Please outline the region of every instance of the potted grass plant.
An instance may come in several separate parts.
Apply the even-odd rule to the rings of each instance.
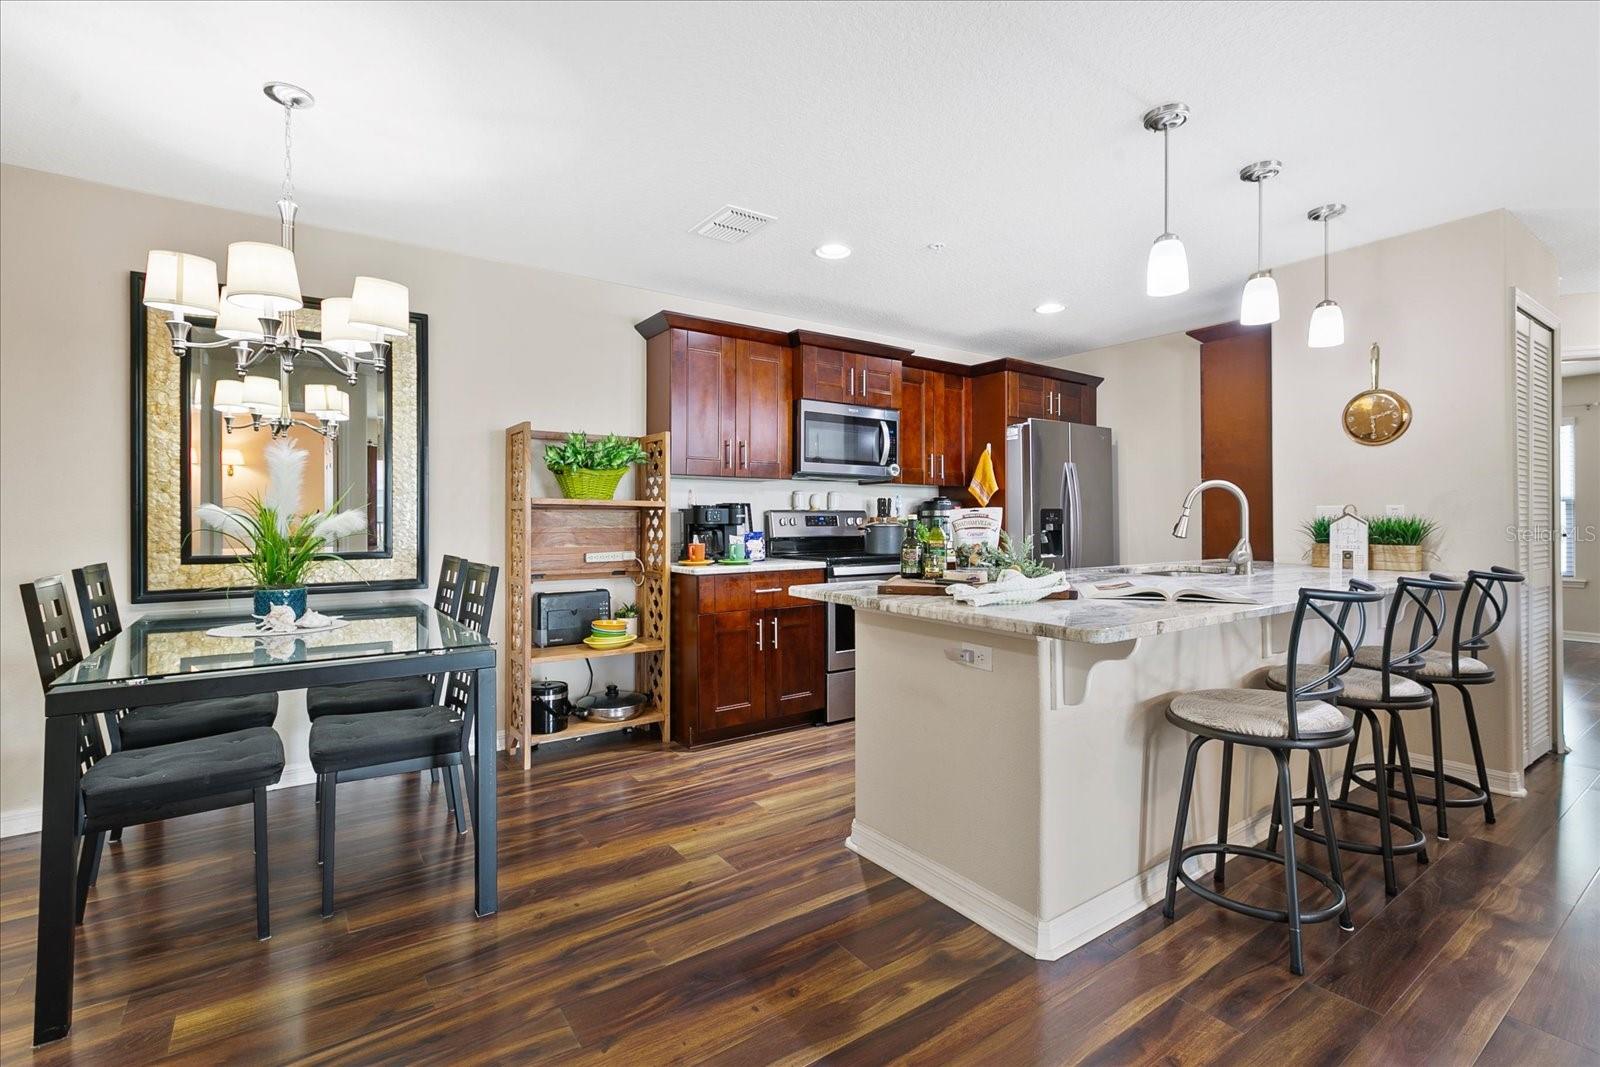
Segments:
[[[296,514],[308,454],[282,438],[269,444],[264,453],[268,477],[266,493],[246,496],[240,506],[202,505],[196,512],[201,525],[217,533],[244,552],[238,561],[249,575],[254,589],[253,614],[264,617],[275,605],[287,605],[298,620],[306,611],[305,575],[315,562],[342,559],[330,546],[365,529],[365,516],[359,509],[339,510],[343,497],[330,508],[308,514]]]
[[[546,465],[553,474],[564,496],[570,499],[610,500],[613,496],[628,467],[645,461],[648,455],[636,439],[610,434],[594,440],[584,433],[575,432],[558,444],[547,445],[544,456]]]
[[[1427,552],[1426,543],[1440,530],[1437,521],[1421,516],[1395,516],[1385,515],[1368,518],[1369,567],[1380,570],[1419,571],[1425,569]],[[1328,549],[1332,517],[1320,516],[1302,524],[1302,530],[1311,542],[1311,562],[1314,567],[1328,566]]]
[[[622,605],[615,610],[614,617],[625,621],[626,625],[625,634],[638,638],[640,625],[640,611],[636,604],[630,603]]]

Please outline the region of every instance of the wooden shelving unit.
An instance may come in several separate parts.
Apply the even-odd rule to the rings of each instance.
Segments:
[[[506,429],[506,566],[507,746],[528,769],[535,744],[657,724],[664,746],[670,739],[670,568],[668,515],[670,455],[667,431],[638,438],[648,457],[636,470],[636,499],[586,500],[530,496],[531,477],[542,460],[543,443],[563,440],[566,432],[537,430],[525,422]],[[640,611],[640,639],[624,649],[596,650],[583,645],[542,648],[532,645],[531,602],[536,581],[613,580],[626,577],[639,580],[635,601]],[[565,732],[533,735],[528,710],[532,669],[538,665],[627,655],[636,658],[635,687],[649,697],[644,713],[625,722],[605,723],[571,719]],[[586,563],[587,552],[632,552],[637,562]]]

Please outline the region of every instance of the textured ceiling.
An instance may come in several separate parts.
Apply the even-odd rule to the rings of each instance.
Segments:
[[[0,155],[7,163],[268,215],[281,169],[280,117],[258,88],[274,77],[308,86],[319,103],[296,123],[296,180],[305,222],[984,352],[1046,357],[1233,317],[1238,288],[1255,261],[1255,201],[1236,169],[1263,156],[1283,159],[1285,172],[1266,187],[1269,264],[1314,256],[1321,237],[1304,210],[1331,199],[1351,205],[1333,231],[1338,248],[1504,206],[1557,253],[1565,291],[1600,290],[1600,6],[1593,3],[918,3],[272,4],[11,3],[0,8]],[[1160,228],[1160,140],[1138,124],[1147,107],[1175,98],[1191,105],[1193,121],[1173,136],[1173,227],[1187,243],[1194,288],[1180,297],[1153,300],[1142,293],[1145,252]],[[688,229],[725,202],[773,214],[778,221],[742,244],[720,245]],[[853,258],[824,263],[809,252],[824,240],[849,243]],[[1068,311],[1046,318],[1030,309],[1059,298]]]

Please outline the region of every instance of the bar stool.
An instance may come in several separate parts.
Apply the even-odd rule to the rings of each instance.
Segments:
[[[1400,711],[1428,708],[1433,701],[1428,690],[1404,672],[1422,663],[1424,655],[1438,642],[1448,616],[1445,592],[1462,590],[1464,584],[1436,575],[1426,579],[1400,577],[1387,617],[1379,668],[1353,667],[1340,676],[1343,689],[1336,703],[1355,712],[1353,737],[1347,751],[1341,793],[1330,805],[1337,810],[1378,820],[1380,844],[1341,840],[1341,850],[1382,856],[1387,896],[1399,892],[1395,871],[1395,855],[1416,854],[1419,865],[1428,863],[1426,844]],[[1370,782],[1355,778],[1355,765],[1364,721],[1371,728],[1373,761],[1368,768],[1384,762],[1384,738],[1377,711],[1387,711],[1390,719],[1391,755],[1398,749],[1409,807],[1409,821],[1393,817],[1390,808],[1394,769]],[[1306,799],[1294,801],[1307,806],[1306,820],[1295,832],[1319,844],[1324,838],[1314,830],[1312,776],[1308,767]],[[1349,791],[1353,780],[1377,793],[1376,807],[1350,802]],[[1287,666],[1269,670],[1267,684],[1278,691],[1286,688]],[[1408,639],[1399,635],[1407,609],[1416,606]],[[1394,827],[1409,835],[1410,839],[1398,845],[1393,842]],[[1276,847],[1276,821],[1269,836],[1268,849]],[[1301,675],[1321,668],[1300,666]]]
[[[1294,819],[1289,753],[1347,746],[1354,738],[1353,728],[1343,713],[1327,701],[1342,692],[1339,678],[1353,663],[1355,651],[1366,634],[1366,606],[1383,598],[1368,582],[1352,581],[1350,591],[1300,589],[1289,642],[1287,677],[1297,679],[1292,689],[1280,695],[1267,690],[1219,689],[1196,691],[1174,697],[1166,714],[1168,721],[1194,735],[1188,748],[1170,857],[1163,915],[1174,918],[1177,885],[1180,880],[1197,896],[1230,910],[1264,920],[1288,924],[1290,935],[1290,969],[1294,975],[1304,975],[1301,926],[1338,917],[1341,928],[1353,931],[1326,782],[1320,759],[1310,760],[1322,812],[1330,874],[1296,860],[1293,832],[1283,834],[1282,853],[1227,843],[1228,800],[1234,744],[1268,749],[1278,768],[1273,818],[1292,825]],[[1203,886],[1182,869],[1184,861],[1204,854],[1218,857],[1213,883],[1223,885],[1225,860],[1230,854],[1283,864],[1286,895],[1284,910],[1268,909],[1238,901]],[[1183,846],[1198,751],[1211,739],[1224,742],[1218,843]],[[1327,668],[1314,668],[1314,676],[1302,676],[1297,668],[1303,658],[1304,623],[1313,614],[1333,630]],[[1334,903],[1310,912],[1302,911],[1298,889],[1298,874],[1309,876],[1333,893]],[[1348,629],[1353,610],[1359,626],[1353,640]]]
[[[1434,796],[1416,796],[1418,803],[1435,806],[1438,839],[1449,840],[1447,808],[1483,806],[1486,824],[1496,822],[1475,710],[1469,687],[1493,683],[1497,676],[1489,665],[1471,654],[1489,647],[1488,637],[1502,624],[1508,605],[1510,584],[1524,582],[1523,574],[1495,565],[1487,571],[1469,571],[1456,612],[1450,652],[1424,651],[1419,664],[1408,667],[1404,673],[1425,687],[1430,695]],[[1460,693],[1478,779],[1476,783],[1445,773],[1438,686],[1449,685]],[[1358,650],[1357,665],[1377,666],[1381,654],[1375,648]],[[1389,759],[1384,772],[1392,776],[1398,737],[1391,735]],[[1467,791],[1464,797],[1446,797],[1446,783]],[[1389,795],[1410,801],[1414,789],[1400,795],[1391,789]],[[1355,770],[1374,770],[1369,765]],[[1467,630],[1469,614],[1473,622]]]

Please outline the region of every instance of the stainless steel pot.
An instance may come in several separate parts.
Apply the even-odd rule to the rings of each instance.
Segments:
[[[643,693],[621,690],[616,684],[608,684],[604,693],[585,696],[573,702],[579,713],[591,720],[605,722],[622,722],[636,717],[643,713],[648,698]]]
[[[868,554],[887,555],[898,555],[901,551],[906,530],[904,525],[898,522],[874,523],[865,527],[865,550]]]

